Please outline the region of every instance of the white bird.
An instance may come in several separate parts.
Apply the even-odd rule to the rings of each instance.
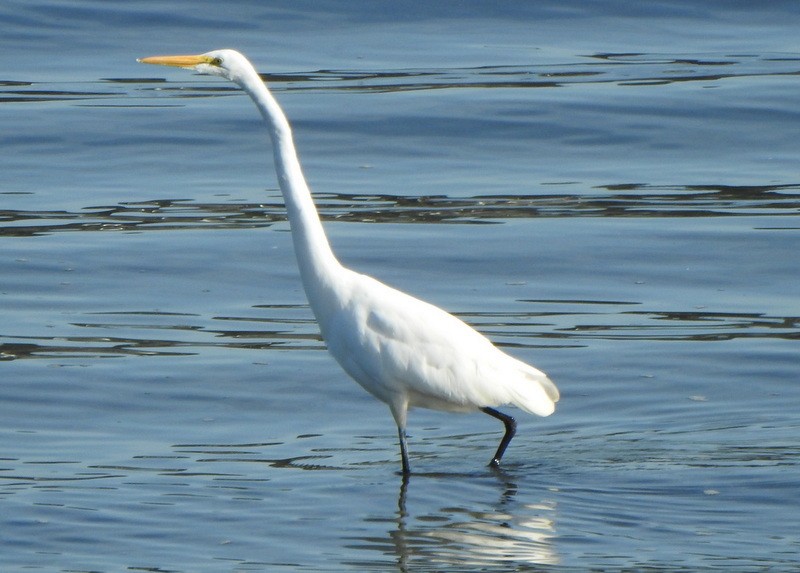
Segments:
[[[276,100],[250,62],[239,51],[217,50],[199,55],[146,57],[138,62],[191,69],[202,74],[221,76],[238,84],[252,99],[266,122],[273,145],[275,169],[287,210],[295,252],[304,289],[329,351],[345,371],[368,392],[388,405],[398,428],[403,476],[410,473],[406,439],[407,412],[410,408],[419,407],[455,412],[481,411],[503,421],[505,433],[489,465],[497,467],[516,430],[515,418],[495,410],[496,406],[512,404],[528,412],[543,416],[552,414],[559,397],[559,390],[543,372],[500,351],[485,337],[456,317],[435,306],[392,288],[375,279],[344,267],[332,252],[299,163],[289,122]]]

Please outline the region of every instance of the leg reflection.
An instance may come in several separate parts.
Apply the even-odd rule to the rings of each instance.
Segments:
[[[495,567],[499,564],[513,568],[558,564],[559,560],[552,542],[556,532],[555,520],[556,508],[551,492],[538,486],[526,492],[509,473],[497,469],[491,473],[491,480],[486,474],[465,479],[464,476],[415,474],[411,485],[411,476],[403,475],[400,480],[396,511],[390,520],[395,527],[387,532],[399,571],[405,572],[425,563],[436,563],[439,570],[449,570],[461,567]],[[373,549],[380,549],[380,539],[371,538],[376,544]]]

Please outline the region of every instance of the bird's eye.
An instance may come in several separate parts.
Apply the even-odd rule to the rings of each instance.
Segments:
[[[222,58],[218,57],[214,57],[210,62],[210,64],[214,66],[221,67],[223,62]]]

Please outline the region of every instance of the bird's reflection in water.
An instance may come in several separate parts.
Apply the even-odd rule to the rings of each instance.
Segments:
[[[398,499],[395,529],[389,531],[390,541],[371,539],[374,544],[366,547],[388,554],[393,551],[400,571],[421,570],[445,570],[463,567],[481,569],[493,565],[555,565],[559,560],[552,543],[556,533],[555,522],[556,507],[549,491],[543,488],[539,499],[531,504],[517,501],[518,486],[508,475],[498,470],[495,475],[499,497],[482,503],[477,501],[470,507],[451,498],[441,499],[441,505],[437,511],[415,515],[413,509],[413,492],[423,490],[426,479],[451,481],[455,476],[448,474],[415,474],[402,479]]]

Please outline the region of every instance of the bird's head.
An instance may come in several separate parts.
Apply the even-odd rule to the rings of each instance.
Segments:
[[[171,66],[194,70],[200,74],[221,76],[232,81],[238,81],[247,71],[252,70],[252,66],[242,54],[234,50],[226,49],[220,49],[197,55],[150,56],[136,60],[141,63]]]

